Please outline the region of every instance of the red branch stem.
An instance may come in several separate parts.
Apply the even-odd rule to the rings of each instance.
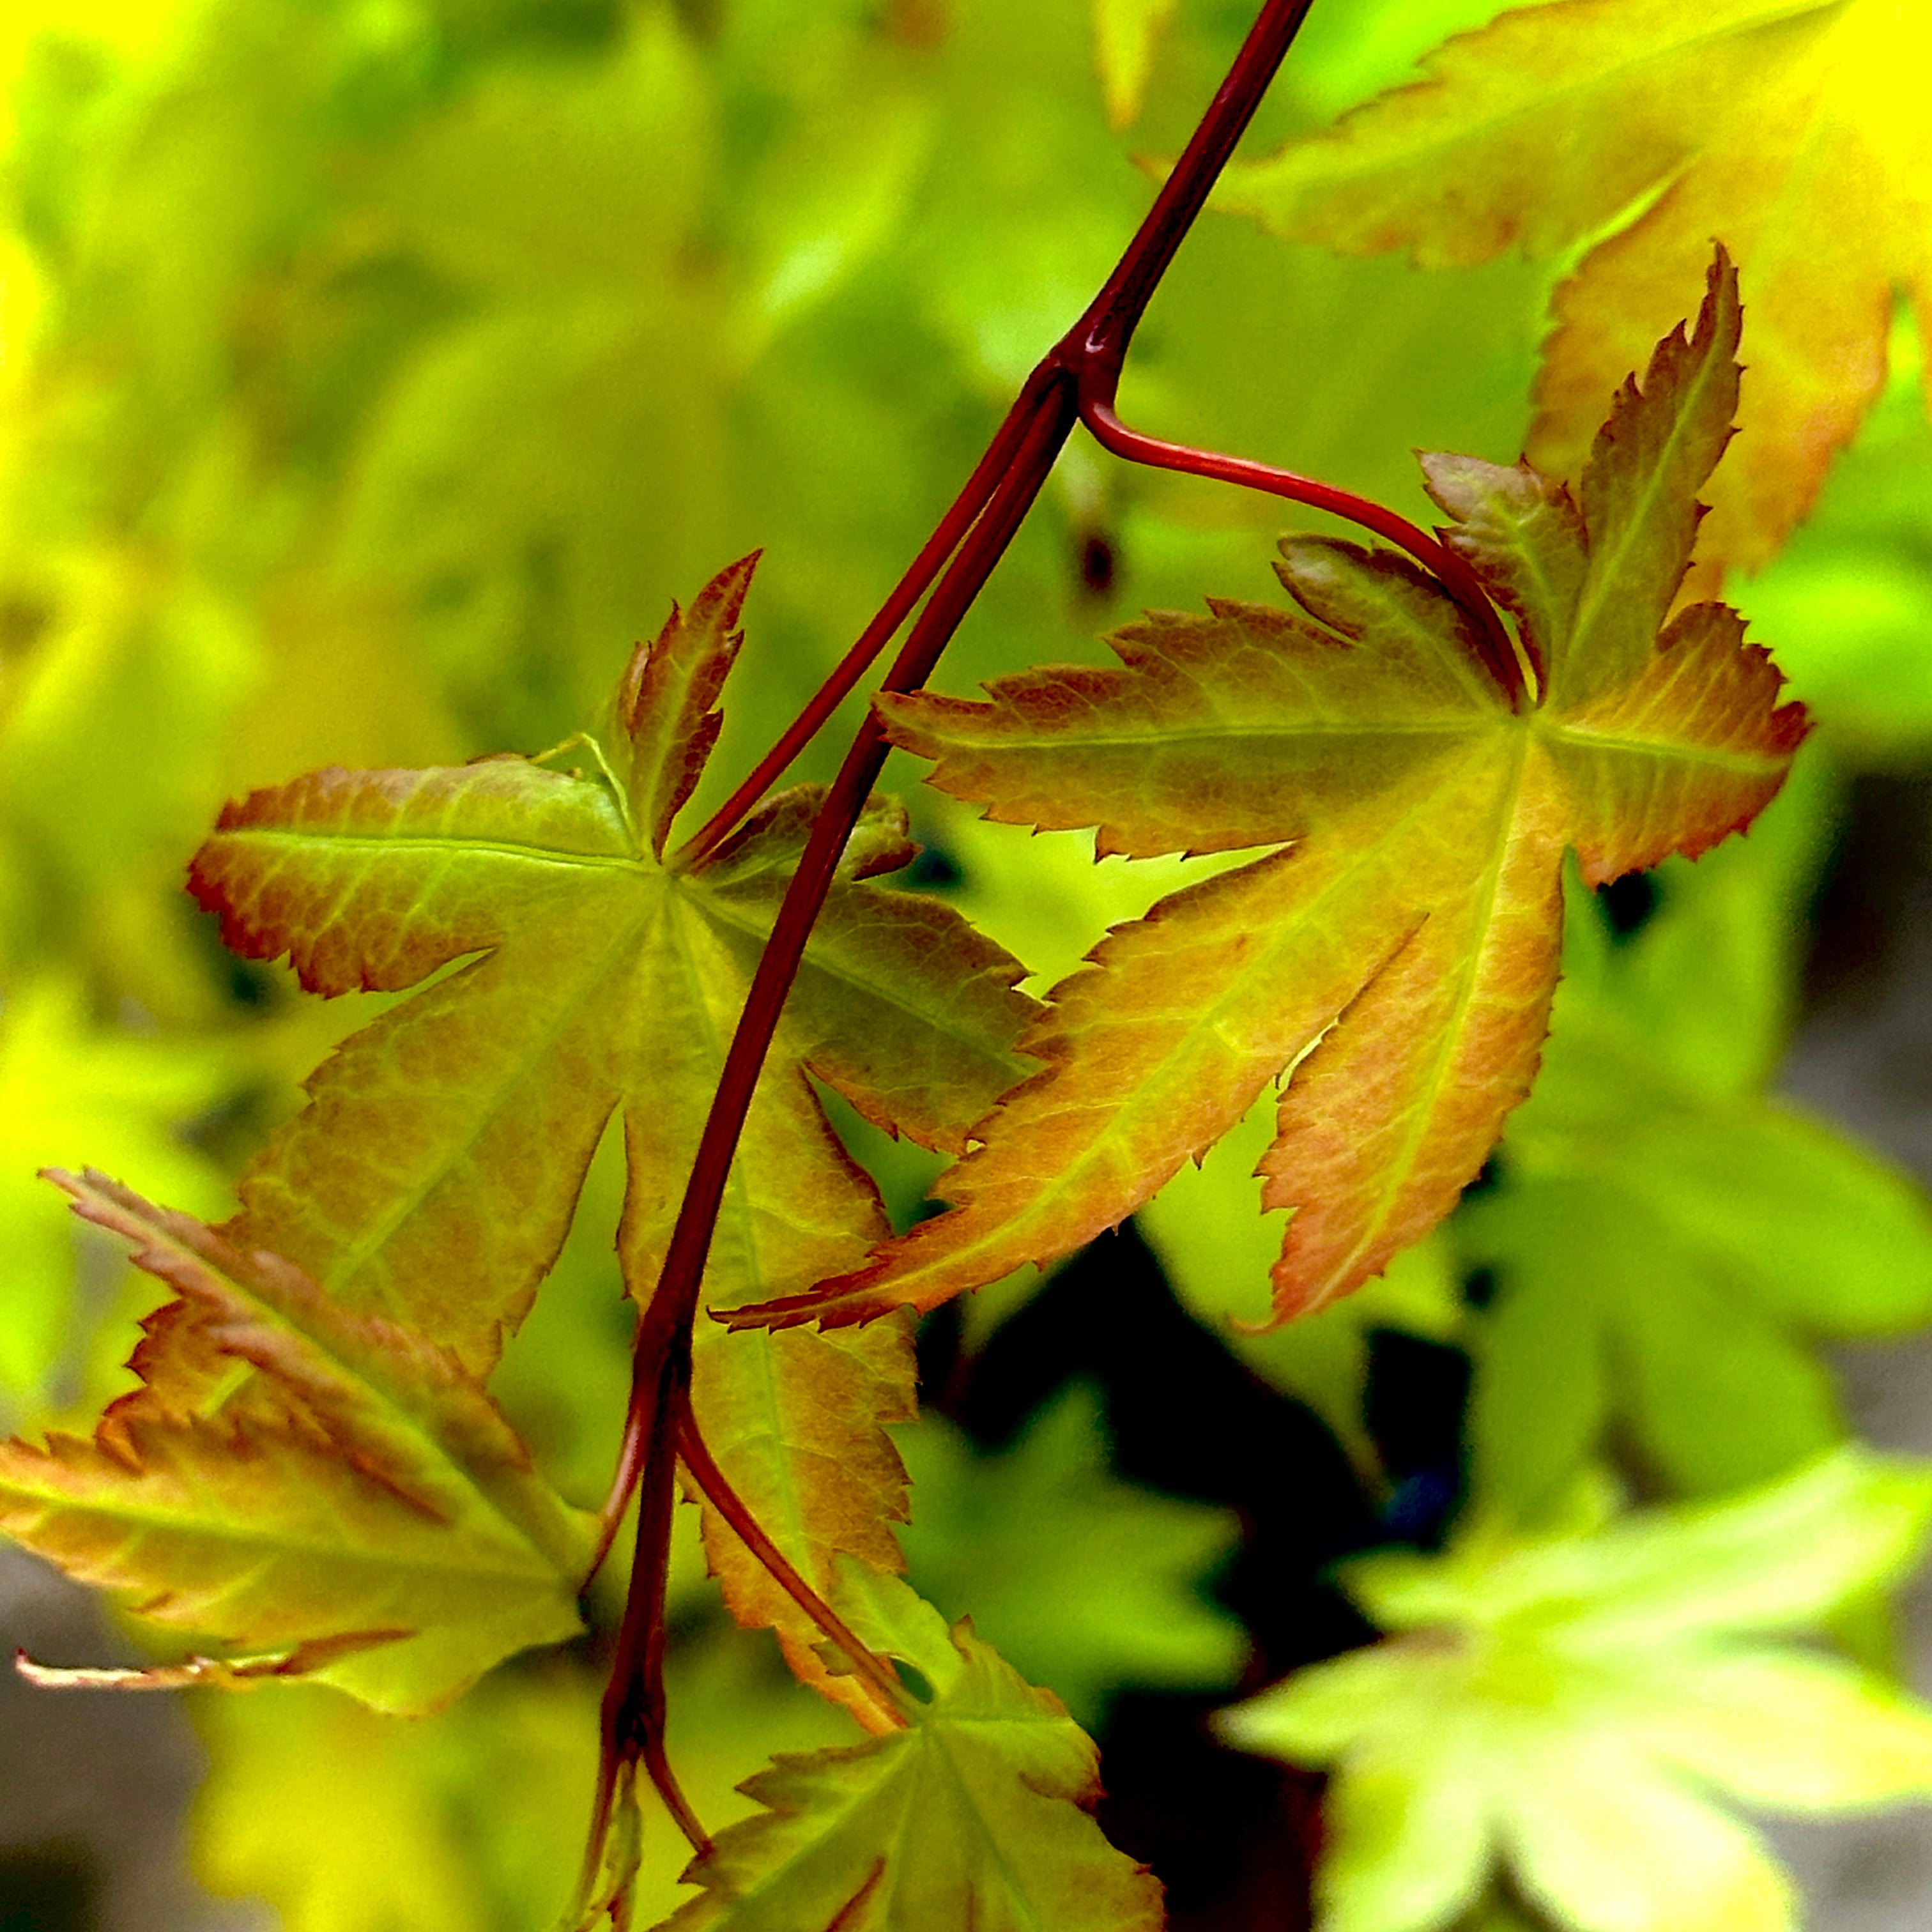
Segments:
[[[1496,616],[1458,560],[1381,506],[1282,471],[1155,442],[1121,426],[1112,410],[1122,361],[1147,306],[1299,29],[1312,0],[1267,0],[1225,81],[1108,279],[1079,320],[1030,375],[970,478],[871,624],[793,724],[679,856],[688,866],[713,850],[854,686],[936,578],[937,583],[880,688],[906,692],[922,686],[1036,498],[1076,421],[1084,420],[1102,443],[1129,459],[1208,475],[1310,502],[1365,523],[1420,559],[1471,610],[1483,638],[1504,644],[1492,667],[1507,690],[1516,688],[1515,662]],[[663,1752],[662,1610],[677,1460],[774,1576],[896,1710],[892,1667],[867,1650],[805,1583],[738,1499],[704,1444],[689,1411],[691,1346],[702,1278],[736,1147],[804,948],[890,748],[875,716],[867,715],[824,800],[758,965],[730,1046],[656,1288],[639,1324],[623,1442],[605,1511],[600,1561],[634,1489],[640,1492],[637,1556],[603,1712],[603,1754],[591,1858],[598,1859],[623,1767],[642,1762],[694,1846],[705,1837],[676,1789]]]
[[[674,856],[674,864],[694,869],[729,836],[836,710],[901,626],[985,507],[1009,466],[1033,406],[1036,373],[1012,404],[971,476],[886,600],[842,661],[740,786],[699,831]]]

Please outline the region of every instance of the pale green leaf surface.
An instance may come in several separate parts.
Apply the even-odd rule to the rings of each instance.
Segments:
[[[1388,1635],[1379,1646],[1313,1666],[1220,1717],[1222,1733],[1241,1748],[1330,1768],[1331,1846],[1318,1878],[1328,1932],[1430,1932],[1466,1910],[1494,1863],[1558,1924],[1581,1932],[1702,1932],[1718,1925],[1781,1932],[1796,1924],[1790,1888],[1757,1836],[1712,1802],[1718,1793],[1767,1810],[1820,1810],[1932,1796],[1932,1712],[1855,1668],[1772,1640],[1816,1628],[1838,1604],[1913,1558],[1932,1507],[1932,1478],[1924,1470],[1844,1449],[1778,1484],[1722,1505],[1652,1509],[1528,1540],[1491,1519],[1465,1526],[1441,1557],[1371,1557],[1346,1567],[1344,1583]]]

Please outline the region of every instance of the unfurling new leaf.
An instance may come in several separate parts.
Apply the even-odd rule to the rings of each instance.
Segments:
[[[1095,825],[1101,854],[1276,850],[1168,898],[1106,938],[1022,1042],[1047,1064],[975,1130],[976,1147],[940,1184],[952,1210],[884,1248],[871,1266],[747,1318],[857,1322],[904,1303],[925,1309],[1030,1262],[1043,1264],[1118,1222],[1239,1120],[1268,1082],[1286,1080],[1275,1142],[1262,1160],[1264,1206],[1293,1209],[1274,1282],[1278,1316],[1314,1308],[1358,1286],[1441,1219],[1477,1172],[1534,1074],[1557,969],[1563,854],[1574,848],[1592,885],[1680,852],[1694,856],[1745,824],[1775,793],[1806,727],[1800,707],[1778,703],[1780,677],[1726,607],[1698,603],[1670,616],[1697,526],[1696,490],[1725,447],[1736,396],[1739,313],[1734,274],[1720,254],[1695,326],[1660,344],[1642,385],[1626,384],[1582,472],[1577,497],[1531,470],[1448,457],[1424,459],[1430,492],[1455,521],[1444,535],[1515,618],[1535,699],[1519,711],[1483,668],[1461,609],[1405,559],[1328,538],[1288,539],[1279,572],[1298,609],[1216,602],[1207,618],[1157,614],[1114,638],[1120,670],[1042,670],[998,681],[984,704],[920,694],[879,700],[895,741],[937,762],[932,782],[1004,820],[1063,829]]]

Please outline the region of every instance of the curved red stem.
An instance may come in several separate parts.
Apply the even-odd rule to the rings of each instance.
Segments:
[[[1299,474],[1244,459],[1161,441],[1123,424],[1112,408],[1110,384],[1107,398],[1083,395],[1081,420],[1102,446],[1128,461],[1200,476],[1295,501],[1341,516],[1382,536],[1412,556],[1438,579],[1472,622],[1480,658],[1513,704],[1520,701],[1528,685],[1520,653],[1492,602],[1467,563],[1452,550],[1400,515],[1370,499]]]
[[[767,1571],[844,1656],[855,1674],[864,1678],[879,1705],[880,1713],[894,1727],[906,1727],[905,1690],[890,1665],[873,1653],[813,1588],[764,1530],[726,1478],[697,1429],[687,1403],[679,1434],[679,1454],[693,1481]]]

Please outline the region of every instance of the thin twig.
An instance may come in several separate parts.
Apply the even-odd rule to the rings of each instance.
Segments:
[[[732,832],[852,691],[902,625],[979,516],[1005,473],[1036,402],[1037,370],[1012,406],[970,478],[885,602],[841,662],[750,773],[701,829],[674,855],[673,865],[693,871]]]

